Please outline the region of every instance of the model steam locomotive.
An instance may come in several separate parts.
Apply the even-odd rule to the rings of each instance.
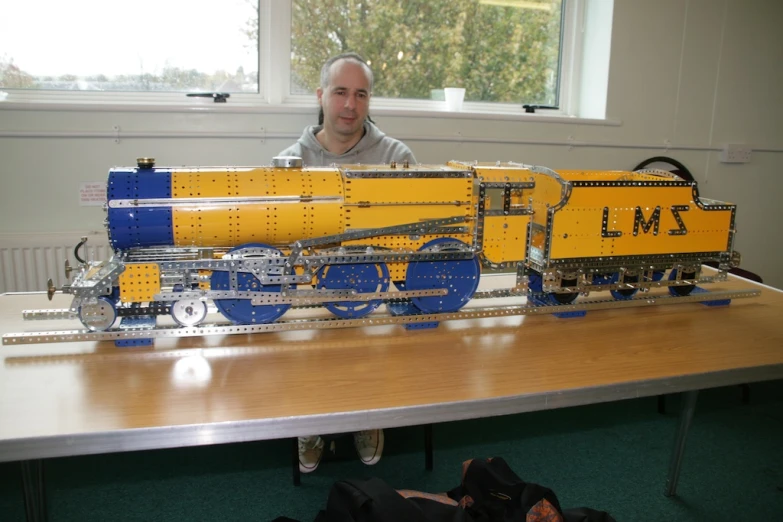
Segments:
[[[114,256],[104,262],[82,262],[73,281],[61,290],[75,296],[71,309],[90,331],[109,330],[119,315],[171,315],[180,326],[192,327],[205,321],[210,301],[233,324],[258,324],[276,321],[292,306],[323,306],[339,318],[361,318],[385,304],[404,303],[409,313],[449,313],[461,309],[475,293],[483,270],[516,269],[515,291],[556,303],[571,303],[577,296],[604,290],[617,299],[628,299],[638,292],[665,285],[674,295],[686,295],[699,283],[725,278],[726,271],[740,262],[733,248],[736,206],[699,197],[696,184],[664,171],[598,171],[558,170],[510,162],[482,163],[450,162],[444,165],[350,165],[321,168],[303,167],[300,158],[277,157],[270,167],[160,168],[149,158],[140,158],[136,167],[109,170],[106,225]],[[701,267],[704,262],[718,262],[718,277],[702,277]]]

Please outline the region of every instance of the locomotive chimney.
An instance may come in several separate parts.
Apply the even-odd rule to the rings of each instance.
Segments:
[[[137,164],[138,168],[145,169],[150,169],[154,166],[155,162],[155,158],[147,157],[139,157],[141,158],[137,158]]]

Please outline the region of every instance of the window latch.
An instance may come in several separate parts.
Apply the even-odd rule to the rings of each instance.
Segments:
[[[536,109],[557,110],[560,108],[557,106],[553,106],[533,104],[524,104],[523,107],[526,113],[535,113]]]
[[[186,96],[189,97],[203,97],[212,98],[214,103],[225,103],[230,96],[230,93],[204,92],[206,93],[187,93]]]

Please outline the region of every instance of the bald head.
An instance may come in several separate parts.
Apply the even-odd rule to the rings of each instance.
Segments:
[[[345,53],[329,58],[322,67],[320,77],[320,88],[325,91],[332,82],[333,72],[335,68],[345,61],[352,62],[361,66],[366,74],[371,93],[373,87],[374,79],[372,71],[364,59],[359,55],[355,53]]]

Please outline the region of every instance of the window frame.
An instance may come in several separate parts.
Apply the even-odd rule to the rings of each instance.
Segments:
[[[167,107],[174,109],[190,108],[196,110],[211,110],[231,112],[244,109],[271,110],[275,111],[287,108],[311,108],[316,106],[316,95],[290,95],[291,12],[293,0],[258,0],[259,23],[258,52],[259,89],[257,93],[232,93],[226,104],[217,104],[208,98],[187,98],[184,93],[141,92],[47,91],[4,89],[11,94],[8,101],[24,104],[69,105],[120,107],[155,106],[160,109]],[[521,103],[465,102],[461,113],[446,113],[444,102],[430,100],[372,97],[372,108],[375,113],[403,113],[407,115],[440,113],[444,115],[476,115],[535,118],[572,118],[578,114],[580,69],[582,58],[585,0],[564,0],[561,38],[559,84],[559,110],[539,110],[535,114],[525,113]]]

